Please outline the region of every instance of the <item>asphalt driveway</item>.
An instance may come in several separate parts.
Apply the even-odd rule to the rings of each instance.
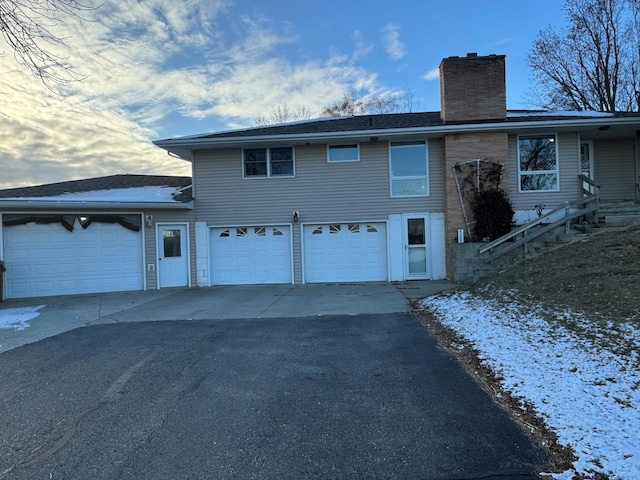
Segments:
[[[506,414],[500,410],[451,356],[439,349],[415,316],[401,312],[277,317],[268,315],[269,309],[246,319],[214,318],[224,316],[192,291],[178,291],[147,301],[133,301],[124,309],[124,296],[118,308],[103,299],[101,314],[87,325],[0,353],[0,479],[234,479],[531,479],[546,459]],[[381,295],[379,289],[334,289],[334,294],[352,292],[344,298],[314,297],[299,290],[288,301],[295,306],[315,301],[327,308],[335,302],[360,302],[361,309]],[[419,293],[415,283],[402,292],[403,304],[378,299],[378,310],[408,309],[408,297]],[[58,304],[57,312],[80,312],[72,298],[66,308]],[[177,314],[178,298],[183,304],[183,320],[160,320]],[[330,287],[315,291],[328,295]]]

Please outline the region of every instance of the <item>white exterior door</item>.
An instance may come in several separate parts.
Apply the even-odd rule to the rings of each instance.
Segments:
[[[212,285],[261,284],[281,284],[292,283],[292,264],[291,231],[290,226],[286,225],[266,226],[228,227],[212,228],[210,236]]]
[[[331,282],[385,281],[388,277],[386,223],[335,223],[331,224],[304,225],[304,267],[305,281],[310,283]]]
[[[135,290],[143,290],[142,234],[115,224],[93,222],[85,229],[76,221],[72,232],[67,231],[60,223],[43,224],[31,223],[3,228],[4,250],[6,267],[5,278],[5,290],[7,298],[19,298]]]
[[[404,249],[405,253],[404,257],[405,279],[409,280],[414,279],[427,279],[431,278],[430,265],[430,257],[431,257],[429,236],[430,230],[429,215],[403,215],[404,244]]]
[[[157,227],[158,277],[158,288],[185,286],[189,286],[189,256],[187,227],[183,224],[169,225],[159,224]]]

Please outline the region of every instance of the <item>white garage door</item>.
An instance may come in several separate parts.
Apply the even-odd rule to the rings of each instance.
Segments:
[[[212,284],[217,285],[263,284],[292,283],[292,258],[290,226],[260,226],[215,228],[211,229],[212,269]]]
[[[308,225],[304,227],[305,282],[345,282],[368,281],[384,281],[388,280],[386,227],[385,223],[346,223],[342,224]]]
[[[127,229],[120,225],[94,222],[85,229],[76,222],[71,233],[59,223],[45,224],[28,223],[23,225],[5,227],[3,233],[6,269],[5,280],[7,298],[15,298],[92,293],[143,289],[142,245],[141,234]]]

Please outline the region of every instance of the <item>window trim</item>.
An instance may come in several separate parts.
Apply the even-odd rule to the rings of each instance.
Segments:
[[[517,179],[518,187],[518,193],[529,194],[536,194],[561,191],[560,182],[560,156],[558,140],[558,135],[554,133],[550,134],[517,135],[517,169],[518,175]],[[548,139],[553,138],[553,142],[555,146],[555,170],[548,170],[522,171],[521,169],[520,152],[520,143],[521,139],[535,139],[537,138]],[[536,190],[522,190],[522,176],[545,175],[552,175],[553,173],[556,177],[556,189]]]
[[[326,159],[327,163],[334,163],[338,164],[345,163],[353,163],[360,162],[360,150],[359,143],[355,143],[351,144],[328,144],[326,152]],[[356,159],[338,160],[332,160],[330,154],[332,147],[337,149],[342,148],[353,147],[356,147]]]
[[[242,178],[250,180],[272,178],[294,178],[296,175],[295,146],[277,146],[275,147],[250,147],[242,148],[241,153],[241,158]],[[271,170],[271,148],[279,149],[284,148],[290,148],[292,153],[292,161],[293,171],[291,175],[272,175]],[[245,150],[266,150],[266,159],[267,175],[246,175],[245,162]]]
[[[390,198],[398,199],[407,198],[430,197],[430,183],[429,160],[428,141],[424,140],[425,141],[407,142],[389,142],[388,152],[389,162],[388,166],[389,168],[389,192]],[[424,145],[425,149],[425,175],[413,176],[393,176],[392,161],[392,147],[412,146],[416,145]],[[421,180],[424,179],[426,184],[426,188],[425,193],[421,194],[407,195],[393,195],[393,180]]]

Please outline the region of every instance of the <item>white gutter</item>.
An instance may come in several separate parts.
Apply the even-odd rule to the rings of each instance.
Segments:
[[[640,116],[638,117],[603,117],[578,119],[535,121],[508,121],[489,123],[432,126],[391,129],[363,130],[336,132],[325,132],[300,134],[263,135],[228,137],[216,137],[200,138],[187,137],[155,141],[153,143],[162,148],[192,149],[205,148],[218,145],[243,145],[279,141],[293,141],[302,142],[314,140],[325,140],[360,137],[428,135],[438,136],[448,134],[482,131],[504,131],[557,128],[562,127],[570,128],[595,127],[607,125],[614,126],[640,124]]]
[[[117,210],[130,209],[142,210],[157,209],[182,210],[193,210],[193,201],[185,203],[177,202],[123,202],[101,201],[68,201],[38,200],[32,197],[26,197],[22,199],[18,198],[9,200],[5,199],[0,199],[0,209],[22,209],[26,208],[55,209],[76,209],[80,208],[85,209]]]

